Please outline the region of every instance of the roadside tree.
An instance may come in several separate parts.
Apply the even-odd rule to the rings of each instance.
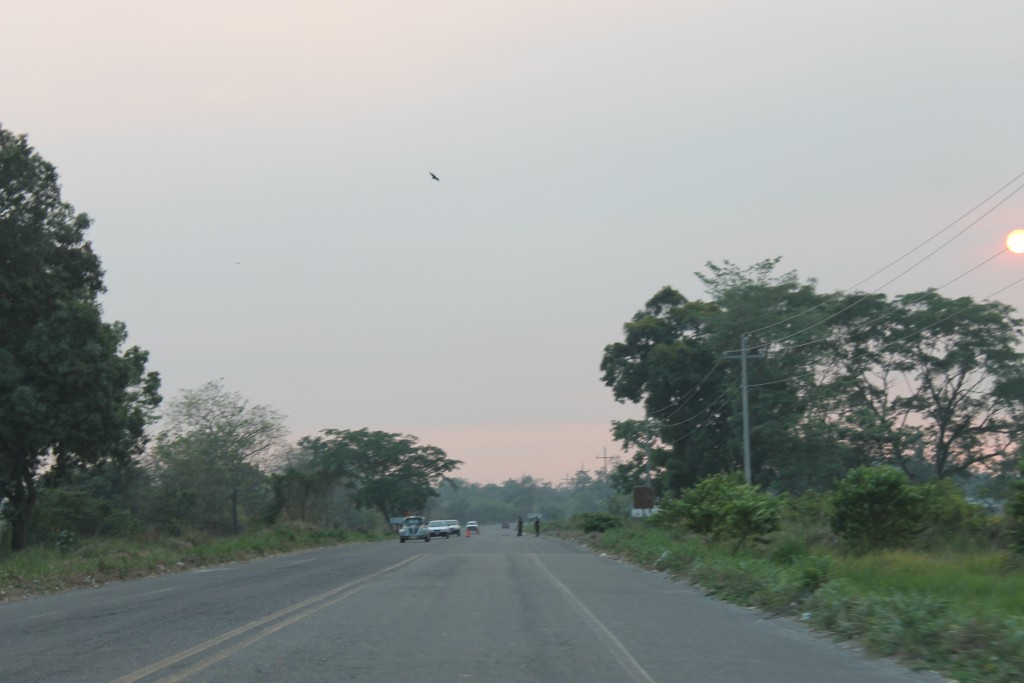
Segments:
[[[1018,350],[1023,324],[1004,303],[945,298],[932,290],[887,299],[884,295],[855,293],[817,294],[812,280],[802,284],[794,273],[772,274],[779,259],[770,259],[743,270],[728,262],[698,275],[712,298],[711,302],[690,301],[669,287],[663,288],[624,326],[625,340],[606,346],[600,370],[617,400],[641,404],[661,446],[645,446],[616,470],[615,480],[621,488],[638,483],[649,468],[660,490],[672,495],[711,474],[741,469],[742,397],[738,355],[746,347],[754,481],[782,492],[826,489],[852,467],[891,463],[916,480],[970,476],[983,469],[998,470],[1019,457],[1024,420],[1024,355]],[[614,437],[626,446],[639,445],[625,422],[614,426]]]
[[[846,442],[863,451],[870,462],[895,465],[917,480],[969,475],[975,469],[1015,457],[1020,444],[1022,408],[1024,404],[1024,356],[1016,349],[1021,339],[1021,322],[1007,305],[996,302],[976,302],[968,297],[949,299],[929,290],[900,296],[890,303],[878,300],[839,332],[831,345],[834,369],[824,374],[822,383],[835,389],[829,411],[823,411],[822,418],[834,422]]]
[[[92,221],[62,200],[56,169],[29,146],[27,139],[0,128],[0,497],[10,501],[4,509],[12,527],[12,547],[18,551],[26,546],[29,519],[38,498],[41,476],[55,486],[66,472],[103,462],[126,466],[145,446],[145,428],[160,400],[158,375],[145,370],[148,354],[138,347],[124,348],[128,333],[122,323],[104,323],[97,298],[104,291],[101,264],[84,235]]]
[[[839,468],[827,434],[807,428],[805,417],[813,400],[815,349],[803,345],[821,333],[814,328],[827,318],[829,298],[815,292],[813,281],[801,283],[795,273],[773,274],[779,259],[768,259],[743,270],[728,261],[723,265],[707,264],[708,273],[697,273],[713,300],[692,302],[669,286],[660,290],[624,326],[624,341],[606,345],[601,363],[602,377],[618,401],[642,404],[649,420],[657,420],[657,438],[666,448],[650,448],[650,462],[658,490],[671,494],[692,486],[709,475],[742,469],[741,363],[726,358],[738,354],[743,333],[747,335],[748,353],[760,360],[748,360],[754,451],[753,480],[778,488],[800,490],[827,482]],[[621,486],[639,482],[646,475],[643,448],[617,469],[615,479]],[[629,431],[616,424],[615,437],[626,445],[631,441]]]
[[[282,446],[286,432],[283,416],[272,408],[261,405],[250,405],[240,394],[227,391],[220,381],[212,381],[197,389],[183,391],[178,398],[170,402],[163,429],[158,436],[152,454],[152,464],[158,487],[156,502],[158,515],[169,523],[212,531],[238,533],[240,529],[240,508],[251,516],[264,504],[269,496],[266,473],[275,450]]]
[[[437,495],[436,488],[444,482],[451,482],[449,476],[462,462],[448,458],[443,450],[434,446],[420,445],[414,436],[364,429],[357,430],[323,430],[320,436],[302,438],[298,447],[305,455],[308,467],[317,472],[322,472],[347,489],[358,507],[378,511],[386,521],[409,512],[422,511],[429,500]]]

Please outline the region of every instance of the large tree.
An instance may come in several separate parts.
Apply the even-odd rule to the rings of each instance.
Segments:
[[[28,521],[38,496],[39,477],[49,473],[51,482],[70,469],[106,461],[124,464],[144,446],[144,430],[159,402],[159,376],[145,371],[147,353],[137,347],[123,348],[128,334],[121,323],[104,323],[97,298],[104,290],[102,268],[85,235],[91,220],[62,200],[57,171],[28,144],[27,139],[0,128],[0,496],[9,499],[5,511],[12,524],[12,547],[17,550],[25,547]]]
[[[463,463],[450,458],[438,447],[418,444],[418,440],[412,436],[365,429],[357,430],[323,430],[320,436],[302,438],[298,446],[306,455],[306,467],[322,473],[349,489],[355,502],[359,507],[377,510],[387,520],[405,513],[422,511],[431,498],[437,496],[437,487],[443,483],[452,481],[448,475]]]
[[[748,360],[754,480],[773,488],[795,490],[826,486],[853,466],[883,463],[897,465],[916,478],[962,475],[1018,454],[1024,413],[1024,359],[1018,350],[1022,324],[1003,303],[944,298],[933,290],[887,299],[884,295],[856,293],[817,294],[813,282],[801,283],[793,273],[774,275],[775,258],[742,270],[727,262],[699,275],[712,298],[711,302],[690,301],[671,288],[663,288],[625,326],[625,341],[607,345],[602,362],[603,378],[619,400],[642,403],[661,447],[644,447],[615,473],[620,487],[638,482],[649,465],[663,491],[677,491],[712,473],[738,469],[741,455],[741,387],[737,357],[743,343],[759,357]],[[615,436],[625,444],[634,443],[627,423],[616,425]]]
[[[814,292],[814,282],[802,283],[793,272],[773,274],[778,259],[768,259],[743,270],[728,261],[723,265],[707,264],[708,273],[697,273],[713,300],[692,302],[671,287],[662,288],[624,327],[625,341],[606,345],[601,365],[604,381],[612,389],[617,400],[640,403],[657,428],[656,438],[664,447],[647,446],[618,468],[615,479],[622,488],[645,480],[650,465],[656,487],[665,492],[678,491],[713,473],[740,470],[743,461],[740,363],[741,337],[746,333],[751,404],[754,479],[781,488],[802,488],[820,483],[807,479],[811,462],[818,473],[833,470],[820,462],[831,457],[818,435],[801,434],[801,423],[808,406],[815,353],[802,345],[821,333],[818,326],[827,315],[828,299]],[[627,447],[634,442],[626,425],[617,425],[614,435]]]
[[[221,381],[212,381],[196,389],[186,390],[170,403],[165,420],[165,426],[158,436],[152,457],[156,477],[169,514],[174,516],[183,524],[218,532],[239,532],[239,506],[249,507],[249,512],[264,499],[265,473],[271,455],[282,445],[286,432],[283,415],[268,406],[252,405],[237,392],[228,391]]]
[[[1024,356],[1017,349],[1021,339],[1021,323],[1009,306],[998,302],[977,302],[969,297],[949,299],[932,290],[898,296],[890,303],[878,297],[863,297],[855,302],[861,309],[858,316],[848,319],[831,343],[831,364],[821,377],[822,384],[833,389],[831,407],[821,417],[838,425],[845,440],[863,450],[872,462],[883,462],[899,467],[916,479],[968,474],[973,470],[1015,456],[1020,445],[1022,409],[1024,405]]]

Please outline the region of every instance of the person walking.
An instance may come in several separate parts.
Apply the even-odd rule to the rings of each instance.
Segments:
[[[517,536],[522,536],[523,534],[523,520],[521,516],[518,517],[517,528]]]
[[[540,520],[539,516],[534,518],[534,522],[535,532],[535,536],[539,537],[540,527]]]

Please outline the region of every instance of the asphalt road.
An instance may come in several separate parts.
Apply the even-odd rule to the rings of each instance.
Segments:
[[[889,661],[870,659],[856,649],[838,646],[795,623],[707,598],[695,589],[551,538],[521,537],[487,526],[481,535],[401,544],[397,541],[349,545],[217,568],[116,584],[0,605],[0,681],[153,682],[355,681],[428,683],[433,681],[638,683],[771,682],[799,683],[940,682],[938,675],[913,672]]]

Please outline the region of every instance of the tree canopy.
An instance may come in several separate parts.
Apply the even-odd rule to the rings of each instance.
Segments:
[[[24,547],[28,519],[37,499],[40,476],[47,474],[52,481],[73,468],[105,461],[124,463],[144,447],[144,429],[160,400],[158,375],[145,370],[148,354],[138,347],[123,348],[128,336],[124,324],[103,322],[97,296],[104,291],[101,265],[85,236],[91,220],[62,200],[56,169],[29,146],[27,138],[0,128],[0,496],[9,499],[5,510],[12,522],[14,550]]]
[[[197,389],[183,391],[170,405],[165,420],[165,427],[158,435],[151,457],[161,494],[167,503],[168,515],[183,525],[215,531],[239,531],[239,504],[252,514],[257,506],[249,500],[261,500],[252,493],[264,485],[261,469],[265,468],[273,451],[282,445],[286,432],[283,416],[268,406],[252,405],[238,393],[228,391],[221,381],[212,381]],[[179,505],[183,496],[188,498],[187,505]]]
[[[623,489],[640,482],[650,467],[661,490],[674,493],[712,474],[739,470],[742,460],[741,386],[738,350],[746,339],[755,482],[781,490],[825,488],[853,466],[887,463],[898,467],[915,479],[964,475],[983,465],[1015,457],[1020,447],[1024,358],[1018,350],[1022,324],[1004,303],[945,298],[933,289],[895,297],[858,293],[819,294],[813,281],[801,282],[795,273],[774,274],[779,259],[768,259],[743,270],[728,261],[698,274],[712,299],[693,302],[669,286],[659,291],[624,326],[624,340],[607,345],[601,363],[602,377],[618,401],[640,403],[656,433],[643,444],[630,420],[615,425],[614,436],[627,447],[637,447],[635,457],[618,468],[615,479]]]
[[[449,457],[438,447],[420,444],[415,436],[364,429],[355,430],[324,429],[319,436],[302,438],[299,443],[299,452],[292,468],[316,473],[319,479],[328,481],[332,486],[339,485],[351,493],[354,502],[358,507],[376,510],[387,520],[408,513],[422,511],[429,499],[437,495],[436,487],[451,479],[447,476],[462,463]]]

